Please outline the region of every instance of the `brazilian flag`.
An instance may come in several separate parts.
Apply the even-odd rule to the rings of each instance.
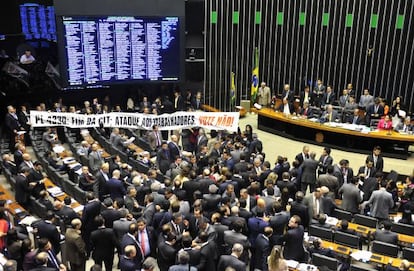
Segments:
[[[233,72],[231,72],[231,80],[230,97],[230,103],[232,107],[235,106],[236,96],[236,92],[235,77],[235,73]]]
[[[256,101],[257,94],[259,85],[259,63],[258,65],[259,58],[259,54],[257,46],[255,49],[254,58],[254,64],[252,72],[252,76],[251,95],[251,102],[253,105]]]

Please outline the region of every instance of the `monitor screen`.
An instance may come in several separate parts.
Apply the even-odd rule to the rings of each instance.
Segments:
[[[181,76],[180,23],[180,16],[155,16],[149,17],[127,16],[60,16],[57,21],[62,24],[63,47],[59,45],[63,53],[64,58],[61,62],[61,75],[68,86],[101,85],[135,80],[142,81],[179,81]]]
[[[54,7],[35,3],[24,3],[19,6],[22,30],[23,35],[24,35],[26,40],[37,40],[42,39],[52,41],[56,41],[56,31],[55,14]]]

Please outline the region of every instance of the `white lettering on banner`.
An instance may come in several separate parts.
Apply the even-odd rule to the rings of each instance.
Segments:
[[[64,126],[72,128],[86,128],[103,126],[112,128],[113,127],[151,130],[153,125],[157,125],[160,130],[167,130],[182,129],[194,127],[200,127],[219,130],[237,131],[239,119],[239,112],[177,112],[172,114],[152,115],[137,113],[113,113],[90,115],[86,115],[71,113],[36,111],[30,111],[30,120],[32,127]]]

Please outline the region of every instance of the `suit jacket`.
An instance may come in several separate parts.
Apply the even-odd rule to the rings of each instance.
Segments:
[[[223,232],[223,239],[228,251],[231,251],[231,249],[235,243],[239,243],[243,246],[246,251],[251,245],[246,235],[236,232],[232,230],[228,230]]]
[[[350,117],[349,115],[346,121],[348,123],[359,125],[363,125],[365,124],[365,120],[363,117],[359,116],[356,116],[358,117],[354,118],[355,116],[354,115],[350,115]]]
[[[107,185],[106,187],[107,180],[103,174],[104,173],[100,170],[96,173],[95,178],[94,192],[97,194],[100,201],[103,201],[105,197],[106,197],[109,195],[109,191],[107,189]],[[109,181],[110,178],[109,173],[106,174],[106,175]]]
[[[151,203],[144,208],[142,217],[146,220],[146,224],[149,226],[152,226],[154,214],[156,213],[155,204],[153,203]]]
[[[103,160],[101,155],[94,151],[92,151],[89,155],[89,167],[93,173],[95,173],[100,169],[102,164],[103,164]]]
[[[269,238],[267,237],[263,234],[259,234],[256,239],[255,242],[255,252],[253,256],[253,266],[256,270],[257,269],[264,271],[267,271],[268,269],[267,259],[270,254],[270,245]]]
[[[113,222],[113,227],[114,233],[120,243],[124,235],[128,232],[130,224],[134,222],[136,220],[127,220],[126,218],[122,218]]]
[[[168,170],[171,162],[172,162],[172,158],[169,149],[163,150],[165,149],[160,148],[157,152],[157,163],[160,170],[164,175]]]
[[[370,212],[371,210],[371,216],[381,219],[388,219],[389,217],[389,213],[390,209],[394,207],[394,202],[391,193],[387,192],[385,189],[381,188],[380,189],[373,192],[368,202],[367,203],[371,205]]]
[[[216,271],[218,255],[217,254],[217,250],[216,245],[213,241],[209,241],[201,245],[200,254],[200,262],[196,267],[198,271]]]
[[[5,117],[5,124],[9,133],[14,134],[14,130],[20,130],[21,125],[20,124],[18,120],[19,119],[14,117],[14,116],[8,113],[7,113]],[[17,114],[16,116],[17,117]]]
[[[101,208],[101,203],[97,200],[93,200],[86,203],[82,212],[82,235],[89,235],[96,227],[94,222],[94,218],[100,214]]]
[[[376,178],[374,177],[370,177],[364,180],[361,190],[364,192],[363,199],[364,201],[368,201],[370,198],[373,192],[379,188],[379,184]]]
[[[118,198],[123,198],[126,194],[126,190],[124,184],[120,180],[113,178],[111,178],[106,184],[107,189],[110,193],[110,196],[112,200],[114,200]]]
[[[333,92],[329,93],[325,92],[323,96],[322,103],[322,105],[331,104],[333,104],[335,100],[335,96],[336,96]]]
[[[308,226],[310,221],[311,217],[309,217],[309,212],[308,208],[305,204],[300,202],[295,201],[291,203],[291,207],[290,214],[291,216],[296,215],[298,215],[301,219],[302,225]]]
[[[91,242],[92,256],[93,259],[97,259],[114,258],[114,253],[115,247],[119,251],[121,251],[119,241],[116,237],[113,228],[99,228],[92,232],[90,238]]]
[[[255,245],[255,241],[258,235],[263,232],[265,227],[269,225],[269,223],[261,218],[257,217],[252,217],[248,219],[249,240],[249,241],[252,247],[253,246]]]
[[[172,160],[175,160],[175,157],[180,156],[180,152],[181,148],[180,146],[172,142],[169,142],[168,145],[170,152],[170,154],[172,158]]]
[[[372,105],[368,106],[366,113],[366,115],[368,119],[369,120],[373,118],[378,118],[384,115],[384,107],[382,105],[378,105],[377,111],[375,104],[370,104]],[[378,114],[378,117],[373,116],[376,114]],[[371,123],[369,122],[371,121],[367,121],[367,124]]]
[[[232,255],[222,255],[220,257],[217,269],[217,271],[225,271],[227,267],[231,267],[234,268],[235,271],[245,271],[246,269],[246,264],[242,261],[236,257]]]
[[[157,144],[158,144],[157,140],[157,136],[162,143],[163,139],[162,135],[160,131],[154,132],[155,131],[151,131],[147,134],[147,138],[150,146],[153,151],[155,151],[157,148]]]
[[[385,230],[376,230],[374,234],[374,239],[377,241],[379,241],[395,245],[399,244],[398,243],[398,234],[391,231]]]
[[[165,242],[164,242],[159,245],[158,250],[158,264],[160,271],[168,271],[169,267],[175,264],[176,255],[177,251],[175,247]]]
[[[308,211],[309,223],[311,222],[312,218],[316,217],[318,214],[323,213],[322,206],[322,202],[321,198],[317,199],[317,200],[319,203],[319,213],[317,214],[314,213],[314,206],[313,193],[309,193],[311,194],[306,195],[303,201],[303,203],[306,207],[307,206]],[[302,224],[306,226],[308,225]]]
[[[30,193],[31,195],[31,190],[32,190],[29,185],[29,182],[26,176],[22,174],[18,174],[15,179],[16,180],[15,189],[15,198],[18,203],[24,206],[29,203]]]
[[[367,109],[370,105],[374,104],[374,97],[371,95],[361,95],[360,97],[359,106],[365,108],[363,109]]]
[[[140,265],[137,264],[132,258],[128,258],[124,255],[121,255],[119,261],[119,267],[121,271],[135,271],[140,270]]]
[[[334,121],[339,120],[339,115],[337,111],[336,110],[332,110],[331,115],[331,122],[336,122]],[[323,122],[329,122],[329,116],[327,111],[324,111],[321,117],[320,121]]]
[[[330,191],[335,193],[335,195],[339,188],[339,184],[338,179],[336,176],[329,174],[322,174],[318,176],[318,178],[317,185],[321,186],[325,186],[329,188]]]
[[[318,161],[317,161],[313,159],[308,159],[304,161],[301,166],[302,168],[301,182],[305,183],[309,183],[313,184],[316,183],[316,170],[318,166]]]
[[[78,230],[72,228],[68,228],[70,229],[67,229],[65,237],[66,253],[67,260],[71,263],[78,265],[80,265],[86,261],[86,248],[85,243],[80,234]]]
[[[144,257],[143,258],[141,247],[139,242],[128,233],[122,237],[122,239],[120,245],[121,251],[124,251],[125,247],[129,245],[131,245],[135,246],[136,250],[136,255],[133,260],[134,260],[135,264],[141,268]]]
[[[71,208],[67,206],[63,206],[62,209],[55,211],[55,214],[59,216],[63,221],[65,225],[69,226],[70,225],[72,220],[79,217],[72,208]]]
[[[341,95],[339,98],[339,104],[341,107],[345,107],[346,103],[348,103],[348,100],[350,96],[349,95],[343,96],[345,95]]]
[[[340,188],[338,192],[342,197],[342,201],[341,208],[345,210],[354,213],[358,213],[359,211],[359,204],[362,200],[361,196],[360,191],[354,184],[350,183],[346,183]]]
[[[381,172],[383,171],[384,161],[382,156],[381,155],[377,157],[377,159],[376,164],[373,156],[373,154],[371,154],[367,156],[367,159],[369,159],[373,161],[374,161],[374,167],[375,167],[377,172]]]
[[[321,157],[319,159],[319,163],[320,167],[319,168],[319,172],[324,173],[326,173],[326,167],[333,164],[333,158],[329,155],[325,156],[321,155]]]
[[[119,210],[118,210],[114,208],[110,207],[101,211],[101,214],[105,221],[105,227],[110,228],[114,227],[113,226],[113,222],[121,218],[121,214]]]
[[[288,94],[286,90],[283,90],[281,98],[283,100],[287,95],[287,99],[289,102],[289,104],[293,104],[294,98],[294,92],[293,90],[289,90]]]
[[[309,105],[313,105],[314,101],[314,96],[310,91],[308,94],[308,101]],[[300,92],[300,106],[302,107],[304,102],[305,96],[305,91],[301,91],[303,92]]]
[[[60,242],[61,240],[59,231],[58,231],[56,226],[50,222],[44,221],[45,220],[40,220],[40,221],[34,224],[34,225],[38,230],[38,236],[41,238],[46,238],[51,242],[53,250],[54,251],[56,255],[60,252]]]
[[[21,163],[23,162],[23,156],[22,158],[23,153],[21,151],[17,150],[14,153],[14,161],[16,165],[17,168],[19,168]]]
[[[309,119],[314,117],[313,109],[312,111],[312,109],[308,107],[309,108],[304,109],[306,108],[301,108],[300,112],[299,113],[300,115],[308,117],[306,118]]]
[[[376,168],[373,167],[369,169],[368,168],[366,169],[366,166],[361,166],[358,171],[358,175],[363,174],[365,174],[365,172],[367,169],[367,174],[366,178],[373,177],[375,176],[376,172]]]
[[[302,225],[300,225],[296,228],[293,228],[287,231],[283,238],[285,242],[284,251],[284,258],[288,260],[295,260],[303,263],[305,254],[304,253],[303,243],[304,229]]]

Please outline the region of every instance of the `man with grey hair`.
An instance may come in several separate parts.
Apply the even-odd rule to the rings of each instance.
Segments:
[[[67,259],[70,264],[71,270],[76,271],[84,271],[86,262],[86,246],[84,241],[81,235],[81,230],[82,223],[80,219],[76,218],[71,221],[72,228],[67,229],[65,237],[66,249],[66,253]]]
[[[258,90],[258,94],[257,92],[258,98],[258,104],[267,107],[270,105],[271,101],[271,91],[269,87],[267,86],[265,82],[261,82],[261,84]]]
[[[234,270],[239,271],[245,271],[246,269],[246,264],[242,261],[239,259],[243,252],[243,247],[240,243],[235,243],[232,248],[232,252],[231,255],[222,255],[219,260],[217,271],[224,271],[229,267],[234,268]]]
[[[183,250],[178,253],[178,264],[169,267],[169,271],[197,271],[197,268],[194,267],[189,265],[189,263],[190,257],[188,252]]]

